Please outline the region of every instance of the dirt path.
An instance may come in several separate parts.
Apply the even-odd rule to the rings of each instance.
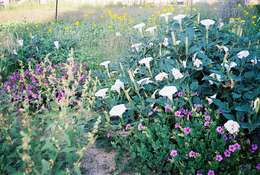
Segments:
[[[115,170],[115,162],[114,160],[115,156],[115,151],[107,152],[103,149],[99,148],[97,148],[93,146],[88,149],[83,159],[82,164],[82,168],[85,175],[112,175]]]

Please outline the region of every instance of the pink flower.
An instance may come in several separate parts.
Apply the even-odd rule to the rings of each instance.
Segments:
[[[191,129],[189,127],[186,127],[184,128],[184,132],[187,136],[191,131]]]
[[[218,126],[216,129],[216,132],[219,134],[223,134],[224,132],[224,128],[222,126]]]
[[[230,157],[231,153],[229,150],[225,150],[224,153],[225,158],[226,157]]]
[[[229,145],[228,151],[229,150],[231,152],[235,152],[236,151],[236,147],[233,145]]]
[[[200,154],[192,150],[189,152],[189,157],[191,158],[195,158],[199,156]]]
[[[236,143],[234,145],[236,149],[237,150],[241,149],[241,148],[240,144]]]
[[[129,125],[128,123],[125,127],[125,130],[129,130],[131,127],[130,123]]]
[[[214,170],[209,170],[208,173],[208,175],[215,175],[215,174]]]
[[[138,130],[140,131],[145,129],[145,126],[141,123],[139,123],[138,126]]]
[[[179,111],[177,111],[174,113],[176,117],[181,117],[179,118],[183,117],[183,116],[182,112],[178,110]]]
[[[204,124],[205,127],[209,127],[210,123],[209,121],[206,121]]]
[[[208,115],[205,115],[204,119],[206,120],[204,121],[210,121],[211,119],[212,118]]]
[[[175,129],[179,129],[181,127],[179,123],[176,123],[175,125]]]
[[[178,154],[177,150],[173,149],[172,151],[171,149],[170,156],[172,157],[176,157]]]
[[[218,154],[217,154],[215,158],[215,160],[221,162],[223,159],[222,155]]]

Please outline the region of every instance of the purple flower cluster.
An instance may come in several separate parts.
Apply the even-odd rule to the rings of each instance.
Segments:
[[[189,118],[192,116],[192,111],[186,110],[188,109],[181,108],[174,113],[174,114],[176,117],[183,118],[185,115],[188,119]]]
[[[3,88],[0,90],[5,93],[10,95],[10,102],[22,102],[25,100],[31,102],[37,102],[42,103],[44,96],[42,92],[46,92],[46,89],[55,90],[53,93],[56,96],[53,98],[59,102],[65,95],[64,90],[56,87],[60,82],[68,77],[67,72],[66,66],[56,65],[56,66],[40,64],[36,64],[33,69],[28,69],[17,71],[10,75],[4,83]],[[79,64],[74,64],[72,68],[76,70],[72,74],[76,77],[80,76],[82,81],[83,82],[79,81],[81,86],[84,82],[84,77],[86,77],[83,73],[79,73]],[[50,80],[53,86],[50,88]]]
[[[204,125],[205,127],[209,127],[211,121],[211,117],[210,116],[206,111],[204,119],[205,120]]]

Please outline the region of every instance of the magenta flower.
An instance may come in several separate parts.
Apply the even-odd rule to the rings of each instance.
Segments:
[[[195,158],[199,156],[200,154],[192,150],[190,151],[188,156],[191,158]]]
[[[240,144],[236,143],[234,145],[236,149],[237,150],[241,149],[241,148]]]
[[[177,150],[173,149],[172,151],[171,149],[170,156],[172,157],[176,157],[178,154]]]
[[[230,157],[231,153],[229,150],[225,150],[224,153],[225,158],[226,157]]]
[[[186,127],[184,128],[184,132],[187,136],[191,131],[191,129],[189,127]]]
[[[208,173],[208,175],[215,175],[215,174],[214,170],[209,170]]]
[[[236,147],[233,145],[229,145],[228,151],[229,150],[231,152],[235,152],[236,151]]]
[[[219,134],[223,134],[224,132],[224,128],[222,126],[218,126],[216,129],[216,132]]]
[[[252,144],[251,147],[251,152],[253,153],[257,151],[258,147],[258,145],[256,144]]]
[[[176,117],[178,117],[182,118],[183,116],[182,112],[179,110],[174,113]]]
[[[222,155],[218,154],[217,154],[215,158],[216,161],[221,162],[223,159]]]

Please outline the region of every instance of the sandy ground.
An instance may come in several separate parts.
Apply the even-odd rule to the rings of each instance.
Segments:
[[[108,175],[113,174],[113,173],[115,170],[115,160],[114,162],[115,153],[114,151],[108,152],[107,152],[103,149],[92,147],[88,149],[83,159],[82,164],[82,168],[85,175]]]

